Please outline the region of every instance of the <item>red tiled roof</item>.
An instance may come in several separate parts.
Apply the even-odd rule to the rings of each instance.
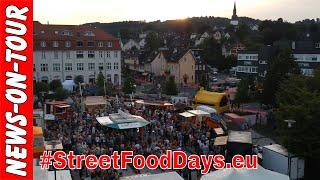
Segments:
[[[38,21],[34,21],[34,49],[37,50],[96,50],[119,50],[121,49],[119,40],[101,29],[88,25],[56,25],[42,24]],[[65,47],[65,41],[71,41],[71,47]],[[83,47],[77,47],[77,41],[83,41]],[[56,41],[59,43],[59,47],[53,47],[53,42]],[[89,42],[94,42],[94,45],[92,47],[88,47],[87,44]],[[46,47],[41,47],[41,42],[46,41]],[[103,47],[99,47],[98,44],[99,42],[103,42]],[[112,42],[112,47],[108,47],[107,44],[108,42]],[[71,35],[63,35],[63,32],[69,32]],[[92,33],[92,36],[86,35],[86,33]]]

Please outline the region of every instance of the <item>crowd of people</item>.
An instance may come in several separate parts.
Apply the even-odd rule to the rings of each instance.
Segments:
[[[48,140],[53,140],[57,139],[61,141],[65,151],[74,151],[75,154],[94,154],[97,156],[104,154],[110,155],[115,151],[121,151],[128,150],[132,151],[136,154],[140,154],[146,156],[150,154],[154,154],[160,156],[168,150],[182,150],[190,154],[213,154],[217,153],[213,143],[215,136],[214,130],[210,128],[204,123],[193,123],[178,115],[178,113],[174,108],[146,106],[142,105],[138,107],[134,105],[130,104],[111,102],[100,114],[81,113],[75,109],[72,118],[58,121],[47,126],[47,132],[44,137]],[[117,112],[118,108],[129,113],[141,116],[151,123],[143,128],[121,130],[109,128],[100,125],[96,120],[96,116],[105,115]],[[90,177],[93,179],[118,179],[123,176],[123,172],[114,169],[102,170],[98,168],[94,170],[89,170],[83,165],[81,170],[77,170],[81,178]],[[188,172],[182,171],[178,172],[184,177],[189,176]],[[131,167],[134,173],[138,174],[142,172]]]

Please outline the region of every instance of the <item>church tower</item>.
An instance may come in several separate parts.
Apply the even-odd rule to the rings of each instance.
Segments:
[[[236,2],[234,2],[234,7],[233,11],[232,20],[235,20],[239,17],[237,15]]]
[[[230,24],[234,26],[238,26],[239,22],[238,21],[237,11],[236,6],[236,2],[234,2],[233,14],[231,20]]]

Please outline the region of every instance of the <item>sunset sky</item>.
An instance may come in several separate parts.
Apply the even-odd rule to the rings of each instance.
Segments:
[[[34,19],[44,23],[50,22],[50,24],[79,24],[91,22],[111,22],[131,20],[144,20],[149,21],[175,19],[179,19],[196,16],[207,16],[226,17],[231,18],[234,0],[34,0]],[[238,16],[245,16],[263,20],[266,19],[276,19],[281,17],[285,20],[292,22],[309,18],[311,19],[320,17],[320,13],[319,9],[320,5],[320,0],[237,0],[237,4]]]

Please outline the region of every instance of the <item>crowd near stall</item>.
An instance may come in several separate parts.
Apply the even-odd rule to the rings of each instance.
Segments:
[[[225,105],[224,100],[225,94],[208,94],[211,96],[217,96],[213,106],[208,106],[199,104],[193,108],[187,104],[183,106],[178,102],[137,100],[132,98],[126,99],[120,95],[115,97],[91,96],[84,98],[80,96],[72,95],[71,98],[73,101],[71,105],[61,101],[47,102],[44,111],[45,116],[50,116],[52,120],[44,120],[45,122],[34,128],[35,140],[35,158],[37,158],[42,151],[47,150],[55,151],[60,150],[67,152],[72,151],[76,154],[93,154],[99,157],[104,154],[111,155],[115,151],[132,151],[136,154],[140,154],[146,156],[153,154],[159,157],[168,150],[176,151],[181,150],[188,154],[209,155],[221,154],[227,157],[237,154],[247,155],[253,154],[252,148],[251,131],[232,131],[228,130],[226,120],[240,122],[236,117],[229,114],[223,115]],[[177,170],[149,170],[145,169],[141,170],[134,169],[131,164],[127,170],[117,170],[111,168],[107,170],[95,169],[88,169],[84,166],[80,169],[74,170],[70,170],[70,176],[77,179],[122,179],[129,176],[133,176],[137,179],[156,173],[170,173],[151,177],[173,177],[178,176],[185,179],[199,179],[202,175],[199,170],[191,170],[186,168]],[[40,114],[38,109],[35,122],[39,122]],[[204,94],[198,96],[198,101],[200,96],[204,100]],[[53,169],[55,177],[58,174]],[[219,106],[218,110],[213,107]],[[212,167],[211,171],[216,170]]]

